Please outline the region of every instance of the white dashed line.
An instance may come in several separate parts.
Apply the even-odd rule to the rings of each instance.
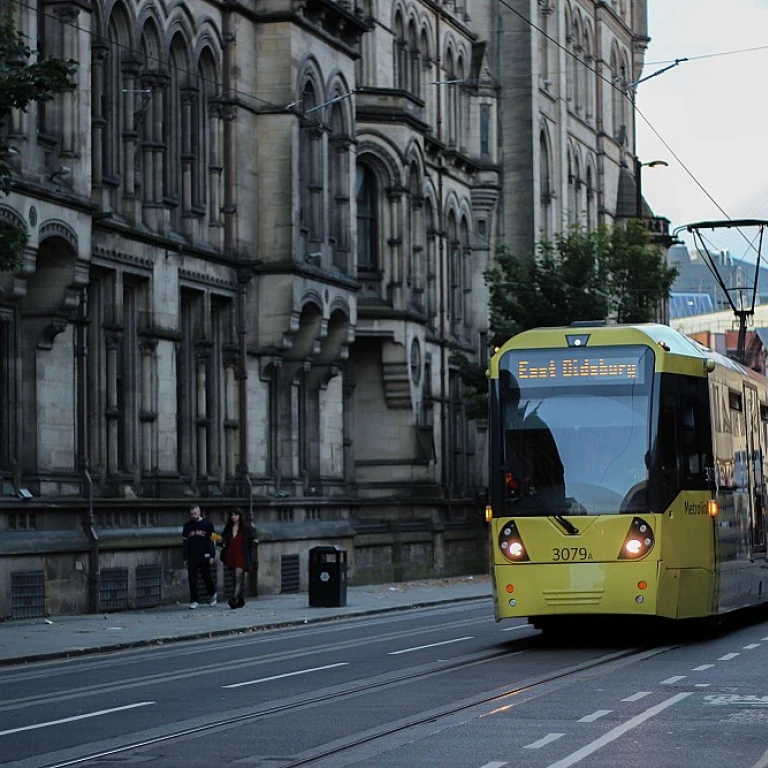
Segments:
[[[140,702],[128,705],[101,710],[51,721],[33,724],[0,731],[0,736],[4,736],[18,733],[26,731],[39,729],[56,725],[74,722],[137,708],[149,706],[156,703],[148,700],[148,702]]]
[[[508,764],[507,762],[496,761],[485,764],[484,766],[481,766],[481,768],[502,768]]]
[[[695,687],[708,687],[711,685],[708,683],[698,683],[700,684],[695,684],[694,688]]]
[[[467,636],[437,643],[404,649],[397,651],[391,652],[387,655],[397,655],[446,645],[472,639],[472,636]]]
[[[344,662],[313,668],[304,669],[278,675],[222,686],[224,689],[231,689],[291,677],[300,675],[334,668],[348,665],[350,662]]]
[[[719,658],[720,661],[727,661],[732,659],[741,654],[738,653],[729,653]]]
[[[541,748],[565,735],[561,733],[551,733],[537,741],[525,746],[524,748],[529,749],[537,749]]]
[[[686,675],[676,675],[678,676],[673,676],[662,681],[661,682],[662,685],[666,685],[673,684],[681,680],[685,679]]]
[[[578,722],[593,722],[602,717],[612,712],[612,710],[599,710],[591,714],[581,718]]]
[[[743,649],[748,650],[754,649],[760,647],[760,643],[753,643],[747,645],[743,647]]]
[[[568,768],[641,724],[659,713],[691,695],[691,692],[682,692],[648,709],[644,712],[614,728],[599,738],[568,756],[552,764],[547,768]]]
[[[640,691],[628,697],[621,700],[623,702],[632,702],[637,701],[651,694],[651,692],[647,691]]]
[[[711,668],[715,666],[712,664],[704,664],[692,669],[694,670],[691,671],[703,671]]]
[[[766,751],[758,761],[758,762],[753,765],[752,768],[768,768],[768,749]]]

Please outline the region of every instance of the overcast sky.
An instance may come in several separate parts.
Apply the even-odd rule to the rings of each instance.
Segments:
[[[676,59],[687,57],[691,60],[638,85],[637,151],[641,161],[666,160],[670,167],[644,168],[642,172],[643,194],[656,215],[670,218],[672,228],[699,221],[746,218],[768,219],[768,102],[765,91],[768,78],[768,0],[649,0],[649,45],[643,77],[647,77]],[[726,244],[738,258],[750,251],[744,239],[733,238]],[[711,233],[714,241],[721,235]]]

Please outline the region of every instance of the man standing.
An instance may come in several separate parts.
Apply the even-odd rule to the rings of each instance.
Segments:
[[[211,574],[211,566],[214,565],[215,546],[212,539],[214,528],[211,522],[203,518],[202,512],[198,504],[190,507],[190,519],[184,524],[182,534],[184,559],[188,572],[188,576],[190,596],[190,609],[199,608],[197,579],[199,571],[202,577],[210,599],[210,605],[214,607],[217,603],[217,596]]]

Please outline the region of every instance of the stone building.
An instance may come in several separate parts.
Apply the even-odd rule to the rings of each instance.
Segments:
[[[464,385],[451,357],[456,350],[483,364],[487,353],[487,297],[482,274],[497,240],[523,249],[571,220],[591,225],[617,217],[620,184],[632,183],[633,116],[625,88],[638,78],[646,42],[645,2],[449,0],[245,0],[228,4],[147,0],[40,3],[14,6],[18,24],[43,54],[80,61],[73,90],[15,116],[8,130],[15,180],[12,194],[0,202],[0,216],[28,228],[29,240],[21,270],[0,277],[0,617],[145,606],[186,597],[179,533],[191,502],[199,501],[218,529],[233,504],[248,510],[260,536],[258,590],[266,593],[306,588],[308,549],[317,544],[337,544],[349,551],[349,579],[356,582],[478,572],[484,567],[485,424],[466,412]]]
[[[640,164],[635,154],[635,114],[633,102],[637,81],[641,80],[645,52],[649,41],[647,25],[647,0],[525,0],[521,2],[490,2],[489,40],[504,42],[494,46],[490,56],[492,71],[499,72],[499,148],[503,170],[498,237],[518,255],[529,255],[542,237],[548,239],[571,223],[592,228],[624,218],[641,218]]]
[[[153,605],[186,596],[179,532],[191,501],[199,501],[218,529],[233,504],[249,510],[261,539],[258,587],[263,593],[305,588],[307,549],[316,544],[338,544],[348,549],[350,580],[365,581],[476,572],[484,566],[484,535],[477,495],[484,486],[483,424],[466,419],[461,380],[449,361],[456,347],[477,358],[485,346],[486,304],[483,277],[500,186],[497,150],[493,137],[498,95],[485,47],[465,10],[452,3],[264,0],[232,3],[96,1],[16,6],[17,23],[43,53],[80,62],[73,90],[15,116],[8,128],[15,182],[0,215],[27,228],[30,240],[19,273],[1,276],[0,451],[0,617]]]

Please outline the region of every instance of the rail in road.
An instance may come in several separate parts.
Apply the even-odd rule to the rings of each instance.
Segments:
[[[300,701],[270,706],[257,707],[250,711],[213,719],[203,724],[179,728],[155,737],[134,740],[105,750],[99,750],[66,760],[38,764],[40,768],[64,768],[100,761],[161,743],[198,736],[206,732],[288,713],[295,713],[321,704],[342,701],[380,690],[455,672],[459,670],[519,655],[538,644],[536,638],[518,641],[510,650],[481,652],[436,665],[432,668],[398,674],[385,675],[381,678],[341,686],[338,690],[307,696]],[[428,723],[438,727],[440,723],[468,710],[494,704],[501,705],[511,697],[558,685],[566,685],[575,679],[603,672],[668,651],[676,645],[645,649],[637,648],[611,652],[597,658],[527,680],[515,685],[500,687],[486,693],[450,703],[439,709],[435,709],[382,726],[373,733],[366,732],[337,743],[324,744],[281,764],[281,768],[296,768],[339,756],[357,748]],[[258,678],[225,686],[231,688],[261,683],[273,678]],[[339,665],[328,665],[324,667],[303,669],[302,674],[317,672]]]

